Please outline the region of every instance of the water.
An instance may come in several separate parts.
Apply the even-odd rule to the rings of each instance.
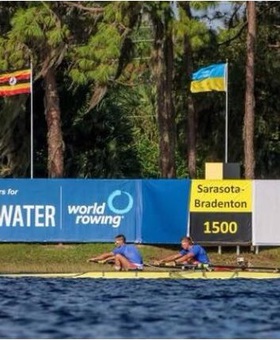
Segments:
[[[0,338],[110,338],[263,338],[280,338],[280,315],[279,311],[280,291],[280,280],[232,280],[218,281],[208,280],[104,280],[82,279],[47,279],[27,278],[15,279],[1,278],[0,283]]]

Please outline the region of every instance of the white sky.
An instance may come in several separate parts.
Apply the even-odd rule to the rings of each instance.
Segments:
[[[229,18],[230,16],[231,11],[232,1],[220,1],[216,8],[212,8],[204,11],[192,11],[194,15],[202,16],[203,15],[207,15],[208,19],[207,18],[203,19],[209,27],[215,29],[218,27],[224,27],[223,23],[225,18],[217,19],[213,19],[214,15],[216,11],[219,11],[227,17]],[[244,1],[240,1],[240,4],[242,4],[241,11],[243,11],[245,6]]]

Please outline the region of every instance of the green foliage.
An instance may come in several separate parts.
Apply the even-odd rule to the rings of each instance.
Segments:
[[[70,57],[74,64],[69,73],[75,83],[80,84],[84,84],[87,82],[102,84],[106,84],[114,79],[116,75],[118,67],[122,44],[124,40],[125,25],[127,20],[125,10],[128,4],[124,2],[117,2],[115,3],[109,3],[104,6],[104,14],[103,21],[97,23],[97,26],[95,34],[89,35],[87,40],[81,45],[73,46],[73,48],[70,52]],[[86,73],[83,77],[78,73]]]
[[[197,11],[201,11],[206,10],[209,8],[213,8],[217,6],[219,2],[217,1],[191,1],[190,5],[192,6],[190,7]]]
[[[121,88],[115,88],[109,91],[100,105],[88,112],[86,103],[89,97],[88,87],[78,87],[74,96],[69,92],[64,94],[67,100],[62,103],[62,110],[68,112],[63,128],[66,147],[66,159],[65,170],[68,177],[93,178],[136,178],[140,172],[140,166],[137,154],[132,142],[132,126],[128,118],[125,113],[125,110],[115,98],[118,98],[121,92]],[[76,101],[75,96],[80,97],[80,102],[84,102],[83,107]]]
[[[10,30],[6,33],[5,37],[0,40],[0,54],[5,55],[3,63],[12,69],[23,67],[25,65],[29,65],[31,57],[33,57],[33,61],[38,64],[43,63],[50,53],[54,57],[56,49],[60,49],[61,45],[65,43],[69,36],[70,32],[66,24],[62,23],[61,19],[56,12],[56,6],[48,2],[31,2],[24,6],[14,6],[14,13],[10,21],[11,26]],[[59,58],[59,52],[55,58]]]
[[[195,19],[189,17],[181,8],[180,12],[180,16],[181,20],[179,21],[174,20],[173,24],[174,30],[174,35],[176,38],[175,51],[180,54],[182,54],[183,42],[184,36],[187,34],[191,44],[193,51],[196,51],[203,47],[209,43],[209,30],[204,22],[200,22]]]
[[[27,39],[33,38],[40,39],[44,38],[45,34],[43,28],[45,27],[41,27],[39,18],[41,18],[40,15],[38,17],[37,15],[38,6],[32,7],[27,10],[21,9],[18,10],[11,21],[13,29],[9,35],[11,40],[19,40],[23,42]]]
[[[177,146],[176,151],[177,177],[188,177],[186,165],[187,154],[186,131],[188,113],[185,104],[186,96],[189,92],[189,83],[182,65],[184,54],[183,45],[185,34],[191,42],[194,69],[228,59],[229,65],[229,161],[243,163],[243,134],[246,43],[246,20],[243,2],[232,2],[224,14],[217,2],[194,1],[187,3],[191,10],[192,18],[184,10],[185,2],[178,2],[179,20],[173,18],[169,1],[133,2],[128,1],[110,2],[69,2],[12,2],[0,3],[0,68],[4,71],[29,67],[30,56],[33,60],[35,77],[46,67],[55,64],[59,89],[63,134],[65,138],[65,168],[67,177],[123,178],[128,177],[156,178],[160,177],[159,164],[159,137],[156,110],[156,88],[151,71],[154,43],[153,19],[159,25],[166,23],[164,34],[172,32],[174,47],[173,96],[175,100]],[[258,35],[257,39],[255,92],[256,96],[255,143],[257,178],[279,178],[280,160],[279,120],[280,100],[278,95],[280,74],[279,49],[280,33],[278,25],[280,14],[279,2],[258,2]],[[213,93],[194,94],[197,116],[197,176],[203,178],[205,161],[224,161],[224,112],[225,108],[224,93]],[[40,80],[34,83],[35,139],[35,166],[38,178],[46,176],[47,147],[46,142],[47,129],[45,122],[43,98],[44,92]],[[98,85],[106,87],[107,93],[99,104],[88,112],[89,107]],[[20,129],[26,133],[24,149],[28,149],[29,134],[24,129],[30,113],[25,111],[26,118],[21,117]],[[8,119],[3,126],[10,126],[9,135],[13,135],[14,121]],[[16,173],[22,174],[28,166],[25,156],[21,171],[17,164]],[[223,27],[215,27],[215,19],[224,21]],[[1,115],[7,99],[0,98]],[[13,145],[12,139],[8,142],[1,140],[2,145]],[[211,9],[211,27],[206,23]],[[102,9],[97,14],[93,8]]]
[[[64,40],[69,34],[69,30],[66,25],[63,24],[60,19],[55,12],[55,7],[52,8],[52,4],[45,2],[38,3],[33,2],[28,9],[23,9],[21,8],[16,12],[11,21],[12,26],[12,30],[10,32],[10,38],[13,40],[19,40],[25,42],[30,39],[34,39],[38,41],[45,40],[51,46],[56,46]]]
[[[158,178],[160,175],[158,164],[159,158],[159,150],[158,143],[159,139],[157,123],[155,102],[156,100],[156,90],[154,85],[150,84],[140,84],[132,89],[123,90],[117,98],[119,105],[123,108],[126,115],[130,121],[132,126],[133,140],[131,147],[133,147],[137,152],[138,158],[141,165],[141,171],[138,177],[145,178]]]

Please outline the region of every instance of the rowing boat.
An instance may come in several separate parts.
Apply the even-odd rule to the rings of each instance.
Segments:
[[[163,271],[123,271],[119,272],[111,271],[99,271],[79,273],[80,272],[74,273],[4,273],[0,274],[0,277],[13,278],[33,277],[38,278],[48,278],[83,279],[203,279],[201,280],[210,279],[218,280],[222,279],[280,279],[280,272],[249,271],[236,270],[230,271],[207,271],[203,270],[199,271],[176,271]]]

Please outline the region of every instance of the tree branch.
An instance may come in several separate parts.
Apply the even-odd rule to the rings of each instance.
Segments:
[[[232,41],[241,35],[242,32],[247,25],[248,23],[248,21],[245,21],[238,32],[237,33],[234,37],[230,38],[230,39],[220,43],[217,45],[220,46],[226,44]],[[279,3],[275,3],[277,4],[274,4],[265,8],[262,12],[259,12],[256,16],[257,18],[262,16],[265,13],[275,7],[279,6]]]
[[[241,27],[239,31],[231,38],[225,41],[218,44],[218,46],[219,46],[230,43],[232,41],[239,37],[244,29],[248,24],[247,20]]]
[[[268,47],[270,48],[274,48],[279,49],[280,47],[280,43],[279,43],[272,45],[273,44],[269,44]]]
[[[77,8],[81,10],[90,12],[95,14],[102,13],[104,12],[104,8],[96,7],[87,7],[82,5],[78,3],[67,1],[63,1],[63,3],[69,6]]]

